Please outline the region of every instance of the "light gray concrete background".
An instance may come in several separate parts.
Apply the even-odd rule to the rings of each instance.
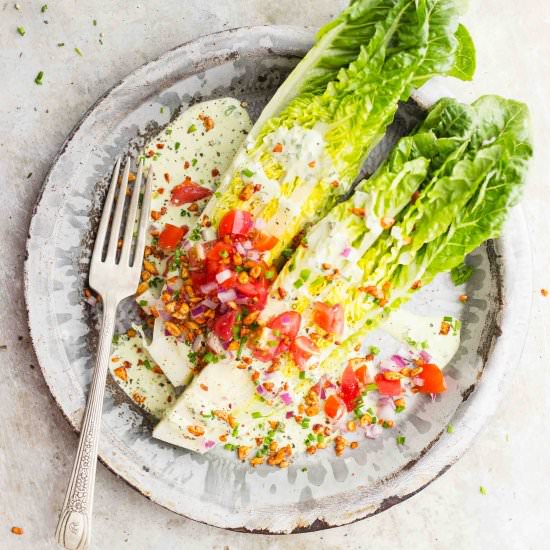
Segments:
[[[64,139],[92,103],[126,74],[178,44],[204,34],[234,27],[267,23],[321,25],[344,6],[342,1],[320,0],[164,0],[139,3],[134,0],[51,0],[46,13],[41,13],[42,0],[19,0],[19,11],[11,0],[0,5],[0,342],[0,549],[54,549],[53,534],[78,440],[49,396],[30,344],[23,295],[24,247],[33,206],[44,177]],[[523,206],[528,218],[533,248],[534,286],[530,332],[518,370],[498,413],[462,460],[420,494],[380,515],[349,526],[318,533],[277,537],[232,533],[186,520],[148,501],[107,470],[99,465],[94,516],[93,549],[279,549],[283,548],[418,549],[549,549],[550,471],[550,435],[548,413],[550,409],[550,298],[543,298],[539,289],[550,286],[550,194],[548,158],[550,153],[550,4],[545,0],[473,0],[466,20],[478,48],[478,73],[473,84],[451,84],[460,98],[471,100],[482,93],[493,92],[528,101],[533,114],[536,154]],[[45,71],[42,87],[33,83],[38,71]],[[10,533],[12,525],[24,528],[22,537]],[[25,37],[17,35],[17,26],[25,27]],[[73,51],[76,46],[83,52],[82,58]]]

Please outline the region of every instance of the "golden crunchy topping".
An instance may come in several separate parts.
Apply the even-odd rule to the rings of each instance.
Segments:
[[[165,324],[165,330],[171,335],[175,337],[180,336],[181,334],[181,329],[174,323],[170,321],[166,321]]]
[[[125,367],[119,367],[113,370],[116,377],[126,382],[128,381],[128,377],[127,370]]]
[[[248,455],[252,447],[240,445],[242,446],[239,446],[237,451],[239,459],[242,461],[244,461]]]
[[[204,435],[205,431],[203,427],[198,425],[188,425],[187,428],[188,432],[197,437]]]

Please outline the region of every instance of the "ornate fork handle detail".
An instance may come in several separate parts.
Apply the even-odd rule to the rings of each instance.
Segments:
[[[82,550],[88,546],[91,532],[92,506],[94,490],[102,408],[112,337],[114,326],[117,303],[111,300],[104,302],[103,319],[96,365],[92,379],[89,398],[83,420],[79,444],[71,476],[56,531],[56,540],[68,549]]]

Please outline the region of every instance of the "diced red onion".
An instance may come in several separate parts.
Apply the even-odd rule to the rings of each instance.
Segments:
[[[260,258],[260,254],[258,251],[254,250],[249,250],[247,255],[248,259],[255,261],[259,260]]]
[[[198,260],[204,260],[206,257],[206,255],[204,247],[201,243],[197,243],[195,246],[196,255]]]
[[[97,303],[97,299],[93,296],[89,296],[91,297],[84,298],[84,301],[90,305],[91,306],[95,306]]]
[[[160,310],[159,311],[159,316],[160,316],[162,320],[166,321],[170,320],[171,316],[169,313],[162,309]]]
[[[217,295],[221,303],[226,303],[230,301],[235,301],[237,298],[236,291],[233,289],[227,289],[229,290],[217,292],[219,293]]]
[[[235,248],[240,255],[245,256],[246,254],[246,250],[240,242],[236,242],[235,244]]]
[[[401,369],[406,367],[406,363],[404,359],[399,355],[395,354],[391,356],[391,360]]]
[[[431,402],[435,402],[436,398],[436,394],[434,393],[430,393]]]
[[[224,270],[216,274],[216,281],[220,284],[224,283],[226,281],[231,278],[232,272],[228,269],[224,269]]]
[[[422,359],[425,363],[430,363],[432,359],[431,355],[426,352],[427,351],[422,350],[419,354]]]
[[[262,385],[258,385],[256,388],[257,393],[261,395],[265,395],[266,391],[263,387]]]
[[[371,439],[375,439],[380,436],[383,430],[383,428],[377,424],[368,424],[364,429],[366,439],[367,438]]]
[[[257,229],[261,231],[265,229],[267,224],[265,220],[261,218],[256,218],[255,222],[255,226]]]
[[[207,298],[200,303],[209,309],[216,309],[216,308],[218,304],[212,300],[208,298]]]
[[[165,291],[169,293],[169,294],[173,294],[174,290],[175,289],[171,286],[167,285],[164,290]]]
[[[194,319],[201,316],[207,309],[204,305],[200,304],[199,305],[191,310],[191,315]]]
[[[186,251],[190,250],[193,246],[193,243],[186,239],[185,238],[182,242],[182,248]]]
[[[214,282],[210,282],[200,286],[200,289],[203,294],[209,294],[213,292],[218,288],[216,283]]]
[[[243,242],[242,245],[245,250],[251,250],[252,248],[252,242],[249,240],[247,240]]]
[[[224,352],[224,348],[221,342],[217,336],[212,332],[210,332],[207,337],[207,344],[216,354],[220,354]]]
[[[394,362],[390,360],[386,359],[385,359],[380,362],[380,370],[381,372],[392,371],[398,370],[398,369]]]
[[[240,297],[235,299],[235,303],[239,305],[245,305],[249,303],[249,298],[245,297]]]
[[[195,352],[197,352],[201,347],[203,343],[204,339],[202,335],[198,335],[194,340],[192,346],[192,350]]]
[[[206,440],[204,443],[204,447],[208,449],[212,448],[215,444],[215,441],[211,440]]]
[[[343,257],[348,258],[351,252],[351,247],[347,246],[343,249],[343,250],[341,254]]]
[[[395,410],[396,406],[392,397],[388,396],[380,396],[378,400],[378,406],[380,407],[384,407],[388,406]]]
[[[281,393],[280,396],[281,399],[285,405],[290,405],[293,401],[293,400],[289,393],[285,392],[286,393]]]
[[[322,400],[326,399],[326,390],[323,388],[322,387],[320,393],[320,397]]]
[[[413,385],[418,386],[423,386],[424,384],[424,379],[418,376],[413,378],[412,377],[412,381]]]
[[[293,417],[294,416],[294,412],[292,411],[287,411],[285,415],[285,418],[288,419]]]

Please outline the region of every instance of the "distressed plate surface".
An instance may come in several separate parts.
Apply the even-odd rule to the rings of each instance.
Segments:
[[[448,369],[449,392],[436,402],[418,401],[399,425],[408,442],[402,449],[395,446],[395,432],[389,430],[377,441],[365,441],[358,450],[339,458],[329,451],[312,457],[300,457],[286,470],[249,467],[219,450],[202,456],[152,440],[150,421],[122,395],[112,382],[107,385],[100,446],[101,460],[140,492],[173,511],[199,521],[231,529],[278,533],[320,529],[352,522],[384,510],[422,489],[460,457],[497,406],[507,378],[519,359],[527,328],[531,291],[531,264],[529,244],[521,210],[515,209],[502,239],[475,252],[470,259],[477,269],[465,292],[475,297],[462,308],[457,306],[457,290],[444,275],[417,295],[411,307],[423,314],[460,314],[464,324],[461,347]],[[311,45],[312,32],[296,27],[254,27],[219,33],[188,43],[137,70],[113,89],[90,110],[66,142],[47,177],[31,224],[26,267],[26,295],[33,341],[44,376],[57,403],[73,427],[79,430],[94,360],[97,319],[82,299],[95,226],[107,177],[117,155],[136,150],[152,132],[167,123],[181,105],[228,95],[247,101],[253,119],[286,75]],[[409,128],[419,112],[411,105],[402,108],[385,145]],[[449,422],[454,425],[454,434],[445,433]],[[429,96],[421,93],[416,98],[420,104]],[[123,308],[122,318],[128,315],[129,308]]]

